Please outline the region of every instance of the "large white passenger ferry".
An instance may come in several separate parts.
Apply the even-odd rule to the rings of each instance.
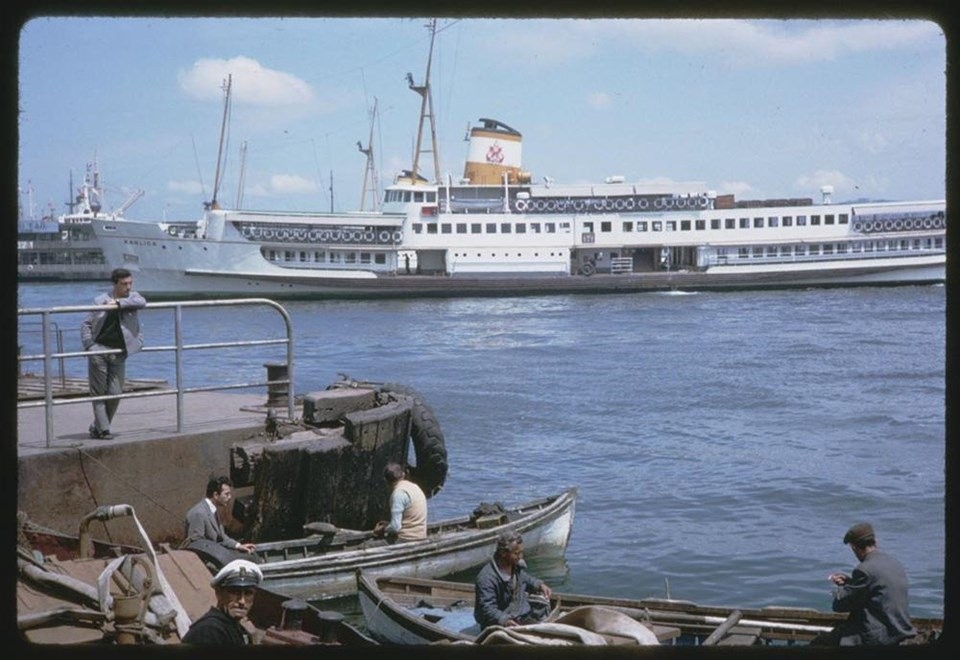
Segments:
[[[241,296],[304,297],[509,295],[560,292],[640,291],[933,283],[945,281],[945,200],[871,203],[832,203],[830,187],[821,188],[819,201],[809,198],[738,201],[693,182],[664,185],[629,183],[616,176],[595,185],[558,185],[549,181],[537,183],[521,168],[522,134],[498,120],[482,119],[471,131],[463,180],[432,183],[407,170],[388,186],[378,212],[301,213],[208,209],[195,226],[104,218],[91,221],[111,267],[123,266],[134,272],[138,290],[154,298]]]
[[[596,185],[559,185],[546,178],[539,184],[522,167],[522,135],[496,119],[483,119],[471,129],[462,180],[427,181],[417,169],[426,117],[435,136],[429,81],[433,47],[432,35],[424,85],[409,85],[422,99],[413,165],[386,188],[377,212],[299,213],[219,209],[216,200],[218,161],[213,200],[195,226],[104,218],[91,221],[109,265],[134,271],[138,290],[154,299],[242,296],[285,298],[383,296],[449,296],[933,283],[945,280],[945,200],[834,204],[830,187],[821,188],[818,202],[810,198],[737,201],[732,194],[718,194],[699,183],[649,184],[628,182],[615,175]],[[437,154],[433,150],[435,178],[440,179]],[[224,85],[229,105],[230,79]]]

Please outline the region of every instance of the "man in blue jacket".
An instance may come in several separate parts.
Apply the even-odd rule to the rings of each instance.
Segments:
[[[549,599],[553,592],[546,583],[527,572],[523,560],[523,540],[519,532],[506,532],[499,537],[494,556],[480,571],[475,581],[475,602],[474,617],[482,629],[494,625],[512,627],[542,620],[549,612]],[[532,605],[528,594],[541,594],[543,598]]]
[[[81,324],[81,340],[84,351],[105,351],[111,349],[119,349],[120,353],[89,355],[88,360],[88,380],[90,396],[117,395],[123,392],[126,358],[140,351],[143,345],[142,331],[137,312],[147,305],[143,296],[132,289],[133,279],[129,270],[118,268],[111,272],[112,290],[96,297],[94,305],[113,305],[113,309],[92,311]],[[94,421],[88,429],[90,437],[96,439],[112,439],[110,425],[119,405],[119,399],[93,401]]]
[[[847,620],[817,642],[842,646],[865,645],[896,645],[918,634],[911,623],[908,608],[908,580],[904,569],[898,560],[878,549],[873,527],[868,523],[858,523],[850,527],[843,538],[843,543],[848,544],[860,563],[855,567],[851,576],[840,573],[830,575],[829,579],[835,584],[832,608],[834,612],[850,612]]]

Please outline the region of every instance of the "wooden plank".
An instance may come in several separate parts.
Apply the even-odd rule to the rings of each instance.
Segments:
[[[735,626],[729,630],[727,635],[717,642],[717,646],[752,646],[757,642],[761,634],[761,628],[751,628],[739,626]]]
[[[89,395],[88,379],[76,377],[53,377],[52,394],[54,398],[75,398]],[[42,376],[30,374],[18,376],[18,401],[41,399],[45,397],[45,382]],[[163,379],[144,379],[126,379],[124,387],[125,392],[139,391],[168,388],[168,382]]]

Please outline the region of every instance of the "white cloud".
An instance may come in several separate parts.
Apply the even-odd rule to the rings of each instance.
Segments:
[[[930,48],[944,49],[945,37],[942,28],[930,20],[821,20],[799,19],[777,20],[713,19],[569,19],[565,20],[508,23],[499,36],[487,42],[501,53],[506,49],[518,51],[503,59],[511,61],[520,56],[533,65],[556,64],[585,59],[618,46],[645,53],[677,53],[711,57],[739,64],[798,63],[830,61],[849,53],[892,51],[929,44]],[[513,33],[522,33],[522,39]]]
[[[752,194],[755,192],[755,188],[747,182],[739,181],[725,181],[720,184],[719,194],[733,194],[737,196]]]
[[[612,101],[612,99],[610,95],[604,92],[591,92],[588,96],[587,101],[589,105],[595,109],[603,109],[609,107]]]
[[[813,190],[819,192],[820,187],[824,185],[829,185],[833,186],[835,193],[848,193],[853,191],[859,189],[855,181],[841,172],[836,170],[818,170],[812,173],[800,176],[794,184],[797,189],[808,191]]]
[[[222,87],[228,75],[232,75],[231,99],[236,102],[270,107],[311,103],[314,99],[314,92],[310,85],[294,75],[267,68],[251,58],[240,56],[229,59],[199,59],[190,70],[179,72],[178,78],[181,89],[190,97],[201,100],[222,99]]]
[[[271,175],[270,182],[270,189],[273,193],[286,194],[296,194],[317,192],[318,186],[314,182],[298,175],[282,174]]]
[[[203,193],[202,185],[199,182],[187,180],[188,181],[168,181],[167,185],[167,189],[172,192],[183,193],[191,195],[199,195]]]

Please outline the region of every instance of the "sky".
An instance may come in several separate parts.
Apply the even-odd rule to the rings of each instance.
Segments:
[[[741,199],[819,197],[821,185],[833,185],[835,202],[858,199],[943,199],[946,192],[946,38],[940,25],[924,19],[860,20],[438,18],[429,78],[441,178],[462,176],[467,147],[464,135],[483,118],[495,118],[523,134],[523,167],[537,180],[548,177],[559,183],[587,183],[621,175],[627,182],[694,181]],[[75,190],[94,161],[104,188],[104,209],[115,210],[140,189],[144,193],[124,213],[135,220],[193,220],[212,197],[224,114],[224,82],[231,76],[230,109],[225,127],[217,199],[221,206],[265,210],[348,211],[372,207],[372,181],[364,183],[369,149],[380,189],[413,162],[422,98],[408,86],[408,72],[416,85],[424,84],[430,44],[429,18],[76,17],[44,16],[26,21],[19,34],[18,196],[25,219],[66,212],[71,178]],[[419,172],[434,179],[429,116],[425,122]]]

